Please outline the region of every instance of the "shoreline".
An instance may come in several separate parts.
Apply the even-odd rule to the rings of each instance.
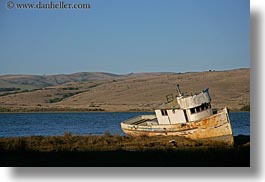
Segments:
[[[0,137],[0,141],[2,139],[12,139],[21,138],[38,137],[64,137],[65,134],[69,134],[73,136],[88,137],[101,137],[105,135],[105,134],[100,135],[92,134],[82,134],[84,135],[77,134],[73,134],[70,132],[66,132],[62,135],[36,135],[20,136],[14,136],[4,137]],[[244,134],[240,134],[236,135],[233,135],[234,138],[241,137],[246,137],[250,138],[250,135]],[[109,134],[111,136],[128,137],[131,137],[123,133],[122,135],[118,134]],[[104,132],[106,133],[106,132],[108,133],[108,131]],[[173,137],[175,136],[170,136]],[[160,137],[159,135],[158,137]],[[162,135],[161,137],[163,137]],[[167,137],[166,135],[165,137]],[[177,135],[176,137],[178,137]]]
[[[41,112],[35,111],[28,111],[22,112],[24,111],[6,112],[0,112],[0,114],[30,114],[41,113],[39,114],[43,113],[45,114],[48,113],[46,114],[53,113],[127,113],[125,112],[130,113],[144,112],[149,113],[154,113],[154,111],[61,111],[57,110],[59,111],[39,111]],[[250,111],[243,111],[233,110],[229,110],[229,112],[247,113],[250,113]]]
[[[154,113],[154,111],[44,111],[40,112],[0,112],[0,114],[39,114],[37,113],[41,114],[58,113],[63,113],[61,114],[66,113],[134,113],[141,112]]]

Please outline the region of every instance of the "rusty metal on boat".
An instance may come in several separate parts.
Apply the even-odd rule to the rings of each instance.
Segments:
[[[209,93],[209,89],[206,89],[201,92],[197,94],[191,95],[185,95],[180,91],[179,84],[177,87],[178,95],[174,97],[172,94],[167,96],[167,102],[161,105],[159,108],[155,109],[155,115],[143,115],[123,121],[121,125],[123,132],[131,136],[156,136],[161,135],[168,136],[172,135],[181,136],[193,139],[203,139],[224,138],[229,138],[229,143],[233,144],[233,137],[231,124],[230,122],[228,109],[226,107],[217,111],[214,110],[211,105],[211,98]]]

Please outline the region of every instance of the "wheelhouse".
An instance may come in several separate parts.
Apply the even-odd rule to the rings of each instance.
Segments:
[[[172,99],[155,110],[155,114],[157,118],[158,124],[174,124],[191,122],[199,120],[210,116],[213,115],[213,112],[211,104],[211,97],[210,97],[208,89],[206,89],[201,92],[197,94],[186,96],[180,91],[179,86],[177,86],[177,88],[179,95],[174,98],[167,96],[167,98],[172,98]]]

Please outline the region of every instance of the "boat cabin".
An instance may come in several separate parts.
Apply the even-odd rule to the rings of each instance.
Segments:
[[[207,89],[204,90],[198,94],[185,96],[184,95],[181,91],[180,92],[179,85],[177,85],[178,95],[176,98],[171,97],[172,99],[173,100],[169,101],[161,106],[160,107],[160,108],[155,110],[155,112],[158,124],[175,124],[182,123],[191,122],[205,118],[210,116],[213,115],[213,111],[211,105],[211,98]]]

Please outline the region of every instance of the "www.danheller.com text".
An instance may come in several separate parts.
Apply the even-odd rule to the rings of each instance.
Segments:
[[[9,9],[14,9],[12,8],[19,9],[90,9],[91,7],[90,3],[65,3],[64,1],[54,2],[53,1],[47,2],[42,2],[40,1],[36,3],[22,3],[10,1],[9,0],[6,4],[6,7]]]

